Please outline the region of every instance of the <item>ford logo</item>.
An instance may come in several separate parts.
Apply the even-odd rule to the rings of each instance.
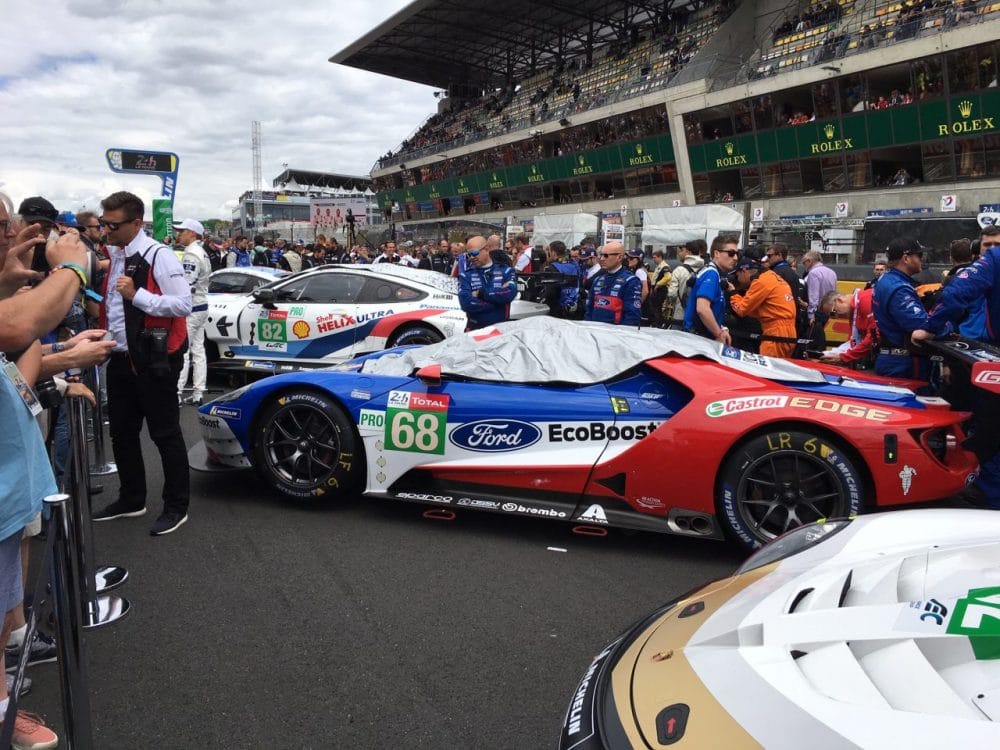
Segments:
[[[454,429],[449,436],[450,442],[459,447],[478,452],[501,452],[517,450],[530,446],[539,441],[541,437],[541,430],[533,424],[517,420],[491,419],[467,423]]]

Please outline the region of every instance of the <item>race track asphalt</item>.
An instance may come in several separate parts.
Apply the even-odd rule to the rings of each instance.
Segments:
[[[95,748],[404,748],[529,750],[555,747],[568,701],[591,658],[625,628],[657,606],[707,580],[731,572],[742,556],[729,545],[642,533],[614,532],[602,539],[573,536],[567,523],[465,511],[453,523],[423,519],[423,506],[362,499],[318,506],[292,505],[269,492],[252,473],[218,474],[193,473],[190,521],[168,537],[152,538],[147,530],[158,512],[162,474],[154,447],[144,441],[150,485],[149,513],[144,517],[95,524],[95,560],[127,566],[131,578],[120,591],[132,604],[132,613],[119,624],[85,634]],[[58,667],[47,664],[28,668],[35,688],[21,703],[62,732]],[[181,418],[189,445],[198,439],[195,409],[184,406]],[[97,509],[114,498],[118,479],[104,477],[105,492],[93,500]]]

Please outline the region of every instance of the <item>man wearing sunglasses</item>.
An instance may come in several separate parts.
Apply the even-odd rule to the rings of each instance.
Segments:
[[[466,312],[469,320],[468,330],[479,328],[508,320],[510,305],[517,293],[515,274],[513,268],[507,265],[494,264],[487,246],[486,237],[476,236],[468,239],[466,253],[468,267],[459,277],[459,299],[462,310]]]
[[[149,531],[154,536],[168,534],[186,522],[190,491],[187,452],[180,426],[177,385],[187,344],[186,318],[192,311],[191,291],[181,264],[173,252],[147,235],[142,229],[144,205],[139,197],[122,190],[102,200],[102,223],[107,229],[111,264],[105,279],[100,325],[113,333],[116,344],[107,367],[109,417],[113,451],[120,478],[119,498],[91,517],[96,522],[146,514],[146,478],[139,433],[145,420],[164,467],[163,511]]]
[[[719,235],[713,241],[711,247],[711,260],[698,273],[686,305],[684,325],[685,330],[714,340],[726,346],[730,346],[732,342],[728,329],[725,325],[726,301],[722,277],[731,273],[736,266],[739,254],[738,237],[730,235]]]
[[[912,332],[928,328],[928,315],[916,291],[912,277],[921,271],[923,250],[915,238],[901,237],[890,241],[886,251],[889,268],[874,287],[872,309],[880,335],[880,349],[875,361],[875,372],[880,375],[925,380],[929,377],[929,359],[924,356],[916,356],[908,350]]]
[[[599,249],[597,256],[601,271],[594,276],[590,286],[590,293],[587,300],[585,320],[638,327],[641,323],[642,284],[638,277],[622,265],[625,254],[624,245],[620,242],[610,242]]]

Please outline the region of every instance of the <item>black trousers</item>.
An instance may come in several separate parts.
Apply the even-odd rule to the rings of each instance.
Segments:
[[[181,359],[172,355],[169,375],[155,376],[145,372],[136,374],[126,353],[112,353],[107,369],[108,411],[113,452],[121,485],[119,499],[129,506],[140,507],[145,506],[147,489],[145,470],[139,434],[145,419],[151,439],[160,453],[164,479],[163,497],[164,512],[186,514],[189,505],[190,485],[187,452],[179,422],[179,410],[177,384],[181,367]]]

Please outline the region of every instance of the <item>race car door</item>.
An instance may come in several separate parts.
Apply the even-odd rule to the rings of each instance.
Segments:
[[[452,381],[445,381],[439,386],[424,387],[420,384],[406,391],[394,391],[386,395],[384,448],[395,475],[404,478],[390,490],[403,499],[418,499],[430,492],[453,498],[455,504],[517,514],[569,519],[577,507],[593,467],[607,446],[609,429],[617,419],[605,385],[582,386],[554,386]]]
[[[238,356],[274,360],[293,359],[306,362],[339,361],[353,356],[357,323],[357,298],[366,280],[359,274],[332,269],[298,276],[274,287],[274,303],[262,304],[254,301],[240,313],[239,329],[242,346]]]

